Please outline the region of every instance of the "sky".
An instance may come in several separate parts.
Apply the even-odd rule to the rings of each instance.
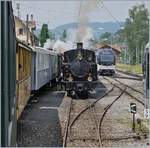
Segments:
[[[88,1],[94,1],[92,0],[42,0],[36,0],[38,1],[28,0],[24,1],[18,0],[20,1],[13,1],[13,5],[14,15],[18,15],[16,7],[16,4],[19,3],[20,5],[20,17],[25,20],[26,19],[26,15],[29,14],[29,17],[32,13],[34,16],[34,18],[37,23],[37,28],[41,28],[41,27],[43,23],[47,23],[49,27],[49,29],[52,29],[60,25],[67,24],[65,23],[77,22],[80,9],[82,9],[83,5]],[[89,22],[105,22],[114,21],[112,22],[121,21],[125,21],[125,20],[128,16],[128,9],[132,8],[135,5],[139,4],[144,3],[147,8],[148,8],[150,13],[150,0],[103,0],[104,7],[103,7],[101,2],[102,0],[98,0],[100,1],[94,10],[89,13]]]

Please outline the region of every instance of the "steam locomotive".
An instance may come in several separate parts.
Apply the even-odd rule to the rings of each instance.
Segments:
[[[84,49],[83,48],[83,43],[77,43],[77,49],[74,49],[64,52],[63,70],[63,82],[65,86],[68,96],[75,98],[87,98],[88,96],[89,91],[92,90],[92,89],[94,85],[97,81],[97,68],[95,52],[90,50]]]

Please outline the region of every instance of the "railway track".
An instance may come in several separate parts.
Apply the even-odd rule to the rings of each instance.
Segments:
[[[117,82],[123,86],[124,87],[130,88],[132,90],[143,95],[143,93],[137,90],[130,86],[125,84],[118,80],[112,77],[108,77],[110,78],[104,76],[103,78],[106,80],[112,85],[118,88],[122,91],[123,91],[122,87],[117,85],[117,84],[110,80],[111,79]],[[143,101],[139,99],[135,96],[134,96],[126,90],[123,92],[132,98],[132,99],[136,100],[136,101],[144,106],[144,101]]]
[[[128,89],[126,88],[130,88],[132,91],[136,91],[135,92],[140,94],[143,95],[143,93],[139,91],[134,88],[133,88],[130,86],[125,84],[118,80],[115,80],[117,79],[111,77],[111,78],[123,86],[124,88],[121,87],[109,80],[108,78],[104,77],[102,77],[106,80],[112,85],[117,88],[121,90],[123,94],[126,94],[132,98],[130,99],[134,99],[135,100],[143,106],[144,106],[144,102],[136,97],[137,96],[134,96],[126,90]],[[133,135],[131,134],[130,136],[119,138],[119,139],[117,138],[114,139],[113,137],[112,139],[110,138],[113,142],[115,139],[119,140],[128,139],[140,139],[142,136],[147,137],[147,134],[149,133],[142,131],[140,132],[142,133],[135,132],[135,136],[133,133]],[[106,110],[104,110],[103,114],[105,115],[107,111],[107,107]],[[113,102],[115,102],[119,99],[116,98]],[[103,121],[103,118],[100,119]],[[101,135],[101,130],[99,130],[100,132]],[[114,103],[112,103],[113,106]],[[109,110],[109,105],[108,108]],[[101,125],[100,127],[102,127]],[[103,140],[105,140],[104,138]],[[111,108],[111,105],[110,106]]]
[[[84,140],[82,141],[91,140],[95,140],[97,144],[97,146],[102,147],[103,145],[103,140],[110,140],[114,141],[119,138],[103,138],[102,135],[102,129],[103,125],[104,119],[107,113],[117,101],[121,98],[123,94],[126,94],[136,101],[142,105],[144,105],[143,101],[140,100],[136,97],[131,94],[127,91],[127,88],[129,88],[133,91],[142,95],[143,95],[143,93],[130,86],[124,84],[120,81],[112,77],[110,78],[122,85],[122,87],[117,84],[112,82],[109,78],[105,77],[102,77],[106,80],[112,85],[112,88],[108,91],[102,96],[97,99],[93,102],[91,102],[88,100],[84,100],[86,105],[79,111],[75,114],[73,118],[71,118],[71,115],[73,106],[73,100],[71,99],[69,108],[67,117],[68,115],[67,123],[65,128],[65,132],[63,140],[63,147],[65,147],[67,146],[68,138],[70,141],[71,131],[72,127],[76,124],[75,123],[79,121],[81,116],[82,115],[88,112],[89,117],[93,122],[93,128],[95,131],[95,135],[97,135],[93,138],[84,138],[81,136],[74,138],[72,138],[72,142],[74,140]],[[109,100],[108,103],[104,108],[102,112],[98,112],[95,107],[98,102],[104,98],[106,99],[107,96],[112,92],[113,92],[114,88],[118,88],[120,91],[118,95],[110,102]],[[140,135],[132,135],[120,138],[118,139],[120,140],[124,139],[137,138],[138,140],[139,136]],[[81,130],[77,129],[75,130],[79,131]],[[76,101],[78,101],[77,99]],[[79,144],[78,146],[80,146]],[[96,137],[98,138],[95,138]]]
[[[137,80],[142,80],[143,78],[144,77],[136,74],[131,73],[119,70],[117,70],[118,72],[123,74],[128,75],[134,77],[135,77],[135,80],[137,77]]]
[[[97,139],[95,139],[98,143],[97,147],[98,146],[101,147],[103,146],[102,141],[102,125],[104,118],[105,117],[107,112],[109,111],[107,110],[110,110],[114,103],[118,101],[124,93],[126,88],[122,91],[121,92],[117,97],[114,98],[112,102],[108,101],[108,103],[105,107],[102,113],[98,113],[97,112],[95,108],[96,103],[102,99],[102,98],[107,97],[107,95],[113,91],[114,87],[113,85],[112,89],[111,89],[105,93],[102,97],[99,98],[95,101],[91,103],[89,100],[86,100],[88,105],[75,116],[72,120],[71,122],[70,119],[71,109],[72,107],[69,107],[69,110],[67,123],[66,127],[65,134],[63,142],[63,147],[66,147],[67,145],[67,141],[68,137],[70,134],[72,126],[78,121],[80,116],[87,111],[88,111],[89,114],[92,121],[94,122],[93,127],[94,127]],[[86,138],[82,139],[84,138],[77,138],[80,140],[85,140]],[[70,103],[70,106],[72,105],[72,100]],[[96,115],[98,114],[98,116],[95,117],[95,115]]]
[[[129,77],[121,76],[114,76],[114,78],[125,79],[133,80],[142,81],[142,79]]]
[[[119,74],[120,75],[117,74],[113,76],[113,78],[126,79],[140,81],[144,80],[141,78],[128,76],[123,76]]]
[[[95,127],[97,128],[96,132],[99,140],[98,139],[99,143],[99,146],[101,146],[101,142],[99,133],[98,132],[98,127],[96,123],[96,120],[93,115],[92,115],[94,111],[93,111],[92,107],[93,108],[96,103],[106,96],[111,92],[113,91],[114,87],[113,87],[103,95],[97,99],[95,100],[97,101],[92,102],[92,103],[88,101],[88,105],[77,114],[72,120],[71,122],[70,120],[71,114],[73,102],[72,98],[69,105],[68,115],[67,115],[68,117],[66,126],[65,131],[64,137],[63,140],[63,147],[66,147],[67,146],[67,142],[68,136],[70,133],[71,128],[74,124],[79,118],[80,116],[88,110],[90,111],[90,116],[94,119],[95,123]]]
[[[99,122],[99,129],[100,139],[102,140],[102,124],[105,116],[108,111],[117,100],[121,98],[122,94],[123,95],[126,88],[125,87],[124,91],[121,92],[109,105],[105,107],[105,108],[104,112],[103,112]],[[102,143],[102,141],[100,142]],[[102,146],[102,145],[101,144],[101,146]]]
[[[136,92],[140,93],[140,94],[144,95],[144,93],[126,84],[125,84],[119,80],[113,77],[112,76],[113,80],[114,80],[123,85],[131,89]],[[130,80],[136,80],[134,78]]]

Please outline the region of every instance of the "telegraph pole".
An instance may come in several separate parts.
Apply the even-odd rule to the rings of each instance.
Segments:
[[[20,3],[17,3],[16,6],[18,18],[20,18]]]
[[[29,31],[28,33],[29,30],[29,26],[28,28],[29,22],[29,14],[27,14],[26,27],[27,25],[27,40],[26,40],[28,44],[29,36]]]
[[[29,28],[28,27],[29,15],[27,13],[26,20],[27,32],[27,36],[26,41],[28,44],[28,34]]]

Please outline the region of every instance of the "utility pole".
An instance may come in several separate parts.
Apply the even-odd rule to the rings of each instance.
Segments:
[[[16,6],[18,18],[20,18],[20,3],[17,3]]]
[[[127,49],[124,44],[125,57],[124,58],[124,64],[127,64]]]
[[[29,33],[28,30],[29,32],[28,23],[29,19],[29,15],[27,13],[26,20],[27,32],[27,36],[26,41],[28,44],[28,37]]]
[[[138,51],[137,47],[138,49],[137,45],[137,41],[136,44],[136,58],[134,59],[136,59],[135,63],[138,64]]]
[[[150,145],[150,88],[148,88],[148,95],[147,95],[147,98],[149,101],[148,102],[149,102],[149,145]],[[149,38],[149,49],[148,49],[149,51],[148,52],[150,53],[150,38]],[[150,27],[150,16],[149,16],[149,27]],[[149,67],[148,68],[150,70],[150,64],[148,64]],[[148,83],[150,83],[150,80],[148,79],[147,81],[148,81]],[[150,14],[150,8],[148,9]],[[149,36],[150,36],[150,30],[149,30]],[[150,57],[149,57],[149,61],[150,61]],[[148,77],[148,78],[150,78]]]

